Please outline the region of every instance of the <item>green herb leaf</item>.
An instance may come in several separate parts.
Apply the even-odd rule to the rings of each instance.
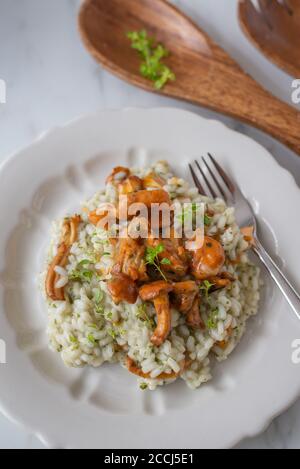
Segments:
[[[160,264],[167,265],[171,265],[171,261],[167,258],[163,258],[160,262],[162,263]]]
[[[74,344],[77,344],[78,343],[78,339],[72,335],[69,336],[69,341]]]
[[[147,311],[147,307],[145,303],[143,303],[138,306],[136,315],[138,319],[145,323],[146,325],[149,329],[153,329],[155,327],[155,323],[153,319],[148,317]]]
[[[76,269],[75,269],[69,273],[69,279],[75,281],[84,282],[88,282],[88,283],[92,280],[94,273],[93,271],[85,268],[81,268],[87,263],[87,260],[84,260],[77,264],[77,265]],[[89,260],[88,263],[92,263]]]
[[[140,387],[141,390],[146,390],[148,387],[147,383],[143,382],[144,383],[141,383],[139,387]]]
[[[206,226],[210,226],[210,225],[212,221],[212,217],[211,217],[206,214],[204,216],[204,225]]]
[[[95,314],[97,315],[104,316],[104,306],[102,305],[96,305],[95,310]]]
[[[96,344],[96,340],[93,335],[94,334],[89,334],[87,337],[88,341],[92,344],[94,345]]]
[[[160,61],[169,55],[169,51],[161,44],[154,44],[156,43],[155,39],[148,36],[146,30],[141,31],[133,31],[127,33],[127,37],[131,42],[131,47],[139,53],[143,60],[140,66],[140,72],[142,76],[154,82],[155,89],[160,90],[166,85],[168,81],[173,81],[176,79],[175,74],[171,71],[172,70]]]
[[[112,329],[110,329],[107,331],[110,336],[114,339],[116,338],[118,334],[116,330]]]
[[[206,323],[207,328],[210,329],[216,329],[218,324],[218,315],[219,311],[218,308],[211,312]]]
[[[94,301],[97,305],[103,300],[104,294],[101,289],[97,289],[94,291],[94,295],[93,299]]]
[[[208,280],[204,280],[200,286],[199,285],[199,289],[203,291],[205,295],[206,298],[208,298],[209,291],[214,285],[214,284],[209,282]]]
[[[79,266],[80,267],[81,267],[92,263],[91,262],[89,259],[85,259],[81,261],[77,264],[77,270]]]
[[[146,265],[153,265],[158,271],[166,282],[168,280],[167,279],[160,266],[160,261],[158,257],[158,255],[162,253],[165,249],[163,243],[162,245],[161,243],[154,247],[150,247],[148,246],[146,250],[145,261],[146,259]],[[161,262],[162,264],[166,264],[166,262]],[[165,258],[162,260],[166,260]]]

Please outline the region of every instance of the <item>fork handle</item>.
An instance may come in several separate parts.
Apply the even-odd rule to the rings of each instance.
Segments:
[[[263,263],[286,299],[290,306],[293,310],[298,318],[300,320],[300,296],[299,294],[289,281],[275,262],[262,245],[259,240],[256,239],[255,245],[253,246],[253,250]]]

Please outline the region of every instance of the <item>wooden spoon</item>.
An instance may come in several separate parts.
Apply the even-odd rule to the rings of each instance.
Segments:
[[[271,60],[289,74],[296,77],[300,76],[300,0],[258,0],[259,9],[257,9],[251,0],[239,0],[239,20],[242,28],[249,39]]]
[[[140,58],[125,35],[128,31],[145,29],[149,34],[157,37],[171,52],[166,62],[176,74],[176,81],[168,83],[159,93],[192,102],[237,118],[267,132],[300,154],[300,113],[294,108],[282,102],[265,90],[246,73],[240,67],[226,52],[217,45],[187,17],[174,7],[164,0],[85,0],[79,12],[79,28],[84,42],[89,52],[107,69],[121,78],[148,91],[154,91],[153,83],[142,77],[139,72]]]

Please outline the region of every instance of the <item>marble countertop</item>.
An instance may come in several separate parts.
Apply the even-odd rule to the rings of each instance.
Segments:
[[[7,104],[0,104],[0,155],[1,161],[21,147],[29,143],[45,130],[66,122],[82,114],[92,112],[98,109],[133,107],[174,106],[192,110],[201,115],[220,119],[230,126],[252,137],[269,149],[279,163],[291,172],[300,187],[300,159],[287,149],[264,134],[230,119],[197,107],[142,91],[126,84],[104,71],[91,59],[82,46],[77,32],[76,17],[80,0],[53,0],[49,1],[31,0],[0,0],[0,79],[5,80],[7,87]],[[236,10],[238,0],[174,0],[175,3],[187,13],[239,62],[244,69],[277,96],[291,104],[292,78],[282,72],[270,63],[245,39],[238,26]],[[293,407],[277,418],[263,434],[240,444],[237,448],[300,448],[300,400]],[[0,448],[43,448],[42,444],[34,437],[0,415]]]

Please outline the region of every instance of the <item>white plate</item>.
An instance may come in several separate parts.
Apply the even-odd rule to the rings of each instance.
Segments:
[[[8,160],[0,169],[0,255],[1,263],[0,286],[0,338],[5,339],[7,347],[7,365],[0,365],[0,406],[5,414],[30,429],[52,447],[167,448],[230,447],[243,438],[261,432],[267,424],[297,398],[300,390],[300,369],[291,363],[292,341],[300,336],[300,325],[267,276],[259,315],[249,323],[246,336],[229,360],[214,367],[214,380],[196,391],[190,391],[182,381],[153,392],[142,392],[136,387],[136,379],[118,366],[105,366],[99,369],[72,370],[64,367],[59,356],[48,350],[45,332],[46,322],[45,310],[37,285],[37,275],[42,269],[45,251],[49,238],[51,220],[77,208],[80,202],[104,184],[104,179],[114,165],[145,165],[156,159],[167,159],[182,177],[188,177],[187,162],[210,151],[237,179],[257,211],[265,243],[285,266],[292,279],[300,286],[299,214],[300,194],[292,177],[276,163],[266,150],[250,139],[228,129],[219,122],[205,120],[193,114],[173,109],[132,110],[100,112],[49,132],[35,143]]]

